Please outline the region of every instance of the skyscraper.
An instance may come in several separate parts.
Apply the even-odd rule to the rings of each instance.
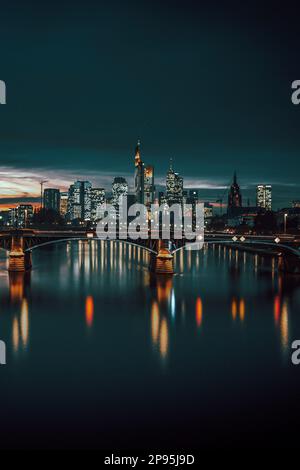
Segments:
[[[134,185],[134,192],[136,200],[136,202],[143,204],[144,204],[144,180],[145,176],[144,169],[144,164],[141,159],[140,152],[140,141],[138,141],[135,151],[135,164]]]
[[[91,190],[92,186],[89,181],[77,181],[69,187],[68,202],[68,217],[71,221],[76,219],[80,219],[82,221],[87,221],[91,220]]]
[[[64,217],[65,217],[67,213],[68,203],[68,192],[61,192],[60,195],[60,214]]]
[[[18,227],[26,228],[28,224],[32,218],[33,214],[33,206],[29,204],[21,204],[16,208],[17,222]]]
[[[112,203],[114,206],[118,206],[120,197],[122,197],[127,196],[128,192],[128,184],[125,178],[121,177],[115,177],[112,184]]]
[[[154,203],[155,190],[154,181],[154,167],[152,166],[146,166],[144,170],[144,203],[149,210],[152,204]]]
[[[170,167],[167,174],[166,181],[166,196],[169,206],[175,203],[182,204],[183,200],[183,179],[178,173],[174,172],[172,164],[172,160],[170,160]]]
[[[97,221],[99,217],[98,213],[98,209],[99,211],[101,205],[104,204],[105,200],[105,189],[103,188],[92,188],[91,191],[91,219],[93,222]]]
[[[50,209],[54,210],[59,213],[60,211],[60,193],[59,189],[49,188],[48,188],[44,190],[44,208],[46,209]]]
[[[257,206],[265,209],[269,211],[273,210],[272,209],[272,187],[273,186],[269,185],[259,184],[261,185],[257,185],[256,194],[256,202]]]
[[[230,216],[235,215],[238,209],[242,207],[242,197],[240,189],[240,187],[237,182],[237,176],[235,171],[234,175],[233,182],[230,188],[228,198],[228,213]]]

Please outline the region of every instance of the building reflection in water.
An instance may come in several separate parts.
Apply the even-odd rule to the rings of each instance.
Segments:
[[[231,304],[231,312],[233,320],[235,320],[237,315],[237,300],[234,298],[233,297]]]
[[[85,305],[85,313],[86,325],[90,328],[92,327],[94,316],[94,301],[92,296],[90,295],[89,294],[86,298]]]
[[[12,321],[12,339],[13,349],[16,354],[22,346],[26,351],[29,341],[29,306],[27,296],[28,287],[30,284],[30,271],[25,273],[9,273],[9,288],[11,304],[14,308],[14,313]]]
[[[153,298],[151,306],[151,336],[154,349],[159,352],[161,358],[164,359],[167,357],[169,348],[169,327],[168,318],[170,313],[172,318],[175,318],[175,312],[176,306],[174,290],[172,288],[172,276],[151,276],[150,281],[150,285],[153,290]]]
[[[280,315],[280,296],[278,295],[276,295],[274,299],[274,317],[275,325],[277,326],[279,321]]]
[[[169,340],[168,336],[169,336],[168,330],[168,326],[166,318],[163,318],[161,322],[160,329],[160,346],[159,344],[160,349],[160,353],[162,358],[165,358],[168,352],[168,346]]]
[[[240,299],[239,310],[239,314],[241,322],[243,322],[245,317],[245,301],[242,297],[242,299]]]
[[[233,297],[231,303],[231,315],[233,320],[235,321],[238,315],[241,322],[244,322],[245,317],[246,307],[245,299],[243,298],[239,299],[239,300],[235,297]]]
[[[284,352],[286,351],[288,347],[289,337],[289,327],[288,310],[288,306],[287,301],[284,301],[282,306],[280,324],[281,344]]]
[[[274,296],[274,305],[273,309],[274,321],[276,327],[279,327],[280,337],[281,346],[284,353],[288,352],[289,344],[289,307],[287,299],[278,294]]]
[[[160,317],[158,304],[155,300],[152,304],[151,313],[151,331],[153,344],[156,345],[158,340],[160,323]]]
[[[200,327],[202,323],[203,311],[203,306],[202,301],[200,297],[198,297],[196,301],[196,321],[198,329]]]

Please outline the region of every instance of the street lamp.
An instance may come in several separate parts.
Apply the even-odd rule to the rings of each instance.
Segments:
[[[285,213],[284,216],[284,232],[286,235],[287,229],[287,221],[288,213]]]

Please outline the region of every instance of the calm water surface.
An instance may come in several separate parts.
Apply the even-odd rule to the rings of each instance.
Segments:
[[[62,243],[33,250],[33,269],[30,273],[9,275],[6,269],[7,261],[3,251],[0,269],[0,338],[7,342],[7,365],[1,368],[0,447],[96,447],[106,449],[132,449],[225,447],[238,445],[249,446],[282,446],[295,444],[297,439],[294,430],[300,421],[300,368],[291,364],[291,341],[300,338],[300,281],[296,278],[279,276],[276,261],[217,247],[210,247],[198,252],[179,251],[176,255],[176,274],[170,278],[151,276],[148,270],[148,254],[143,249],[116,242],[89,241]]]

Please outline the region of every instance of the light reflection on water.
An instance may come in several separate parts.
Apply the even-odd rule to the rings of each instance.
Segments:
[[[141,248],[118,242],[86,241],[49,246],[33,252],[33,271],[26,273],[7,274],[6,259],[2,261],[0,273],[0,336],[7,344],[9,378],[6,384],[6,401],[11,408],[23,403],[16,391],[21,390],[27,397],[26,407],[27,419],[32,419],[37,401],[43,401],[43,423],[52,422],[53,408],[59,407],[57,421],[77,415],[82,403],[88,404],[90,421],[99,416],[99,432],[104,439],[113,417],[115,421],[111,435],[115,440],[118,431],[124,440],[124,432],[119,431],[123,418],[126,432],[131,431],[128,423],[142,416],[146,431],[153,416],[154,405],[159,411],[159,423],[170,423],[179,436],[188,415],[192,425],[197,412],[197,429],[207,412],[209,424],[217,406],[220,419],[216,425],[228,422],[222,415],[231,409],[240,417],[240,406],[252,401],[257,407],[255,389],[275,390],[273,381],[288,386],[293,377],[290,368],[290,342],[300,337],[300,279],[280,275],[275,258],[266,259],[219,246],[206,246],[199,252],[181,250],[175,254],[175,276],[153,275],[148,270],[149,254]],[[56,388],[59,383],[57,399],[52,409],[48,407]],[[217,397],[213,409],[209,406],[213,396]],[[174,390],[176,390],[176,417],[174,413]],[[141,400],[142,408],[136,409]],[[16,419],[16,430],[20,424]],[[224,395],[218,393],[224,389]]]
[[[17,354],[20,348],[28,349],[30,340],[30,322],[35,320],[29,315],[30,303],[35,310],[39,302],[37,294],[41,292],[41,296],[55,285],[56,295],[68,292],[70,296],[78,297],[81,292],[85,294],[83,307],[77,306],[76,309],[83,310],[87,329],[94,328],[95,319],[103,309],[98,294],[113,298],[118,292],[122,293],[126,315],[130,315],[131,307],[130,299],[138,294],[145,300],[138,307],[140,312],[149,310],[150,335],[154,351],[158,352],[163,361],[167,358],[172,341],[173,330],[179,322],[184,323],[186,315],[190,324],[195,317],[195,327],[208,334],[213,325],[207,323],[215,312],[231,318],[233,322],[239,321],[241,325],[248,321],[260,321],[259,316],[272,314],[275,327],[279,332],[281,350],[284,354],[288,351],[291,338],[290,329],[290,298],[299,306],[299,291],[298,282],[291,286],[277,270],[277,261],[273,258],[268,260],[225,247],[206,247],[200,252],[195,252],[182,250],[176,253],[174,261],[176,274],[172,276],[156,276],[148,273],[149,253],[139,247],[117,242],[79,241],[37,251],[34,257],[34,269],[32,273],[7,273],[3,268],[6,262],[2,263],[1,280],[1,294],[12,310],[11,325],[11,334],[13,350]],[[214,298],[215,307],[206,305],[206,296],[211,304]],[[28,299],[30,291],[35,299]],[[263,306],[260,302],[261,295],[264,299]],[[204,308],[207,324],[204,320]],[[180,315],[180,320],[175,318]]]

